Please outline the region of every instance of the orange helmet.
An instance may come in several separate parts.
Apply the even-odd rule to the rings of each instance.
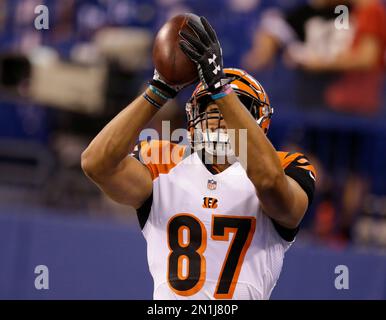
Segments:
[[[233,68],[225,68],[224,71],[226,75],[231,81],[229,82],[234,91],[238,96],[240,100],[249,111],[255,119],[258,125],[267,133],[273,112],[273,109],[270,104],[269,99],[264,89],[261,84],[244,70]],[[211,94],[203,84],[199,83],[188,102],[186,105],[186,109],[188,124],[189,137],[193,146],[197,143],[202,143],[201,139],[197,139],[196,129],[205,130],[205,129],[202,123],[210,119],[218,119],[219,123],[221,119],[223,119],[218,110],[210,111],[206,112],[206,108],[210,102],[214,102],[211,98]]]

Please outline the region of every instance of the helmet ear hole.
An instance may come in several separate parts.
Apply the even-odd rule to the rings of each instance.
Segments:
[[[242,94],[239,93],[237,94],[239,99],[242,103],[249,111],[254,117],[258,116],[258,112],[257,107],[252,98],[246,96]]]
[[[200,113],[204,113],[206,109],[209,104],[213,103],[213,101],[210,96],[211,95],[203,95],[197,99],[198,111],[199,115]]]

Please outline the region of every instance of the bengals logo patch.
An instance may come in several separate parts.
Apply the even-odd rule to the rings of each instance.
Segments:
[[[203,203],[202,207],[205,208],[207,208],[214,209],[218,207],[218,200],[216,198],[208,197],[204,197],[203,199]]]

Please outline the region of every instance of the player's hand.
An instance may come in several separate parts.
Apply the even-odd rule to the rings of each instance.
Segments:
[[[172,99],[176,97],[180,90],[181,90],[188,85],[180,85],[180,86],[168,84],[160,75],[156,69],[155,68],[154,73],[152,80],[148,83],[153,86],[155,87],[163,93],[168,99]]]
[[[223,59],[221,46],[215,32],[205,17],[200,17],[201,24],[193,20],[189,19],[187,25],[194,31],[194,35],[182,30],[179,35],[184,39],[179,42],[181,49],[191,60],[197,64],[200,79],[203,84],[205,84],[210,92],[215,93],[221,91],[223,86],[229,82],[227,79],[223,70]]]

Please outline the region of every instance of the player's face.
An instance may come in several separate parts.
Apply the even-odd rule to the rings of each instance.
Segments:
[[[209,131],[213,132],[217,130],[218,129],[222,129],[226,132],[226,123],[222,116],[220,121],[218,117],[215,117],[215,112],[214,114],[210,114],[207,121],[208,121],[207,128],[208,126]],[[219,110],[218,106],[214,103],[210,103],[206,108],[205,112],[211,112],[215,111],[219,112]],[[206,130],[206,125],[203,125],[203,132],[207,131]],[[202,124],[206,122],[204,121],[203,120]]]

